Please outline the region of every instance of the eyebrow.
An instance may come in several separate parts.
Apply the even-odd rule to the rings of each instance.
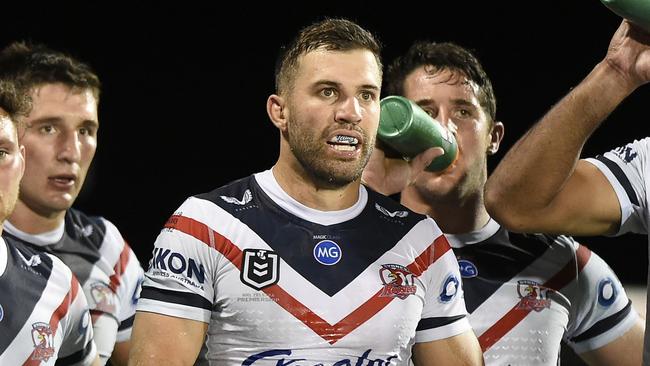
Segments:
[[[342,84],[338,82],[336,82],[329,80],[318,80],[312,85],[317,86],[330,86],[340,88]],[[364,84],[360,86],[360,89],[365,90],[370,90],[379,91],[380,89],[377,85],[369,84]]]
[[[42,117],[34,120],[29,123],[28,127],[34,125],[48,123],[53,123],[57,124],[62,122],[63,120],[62,118],[53,116],[45,116],[47,117]],[[86,119],[82,121],[81,125],[86,125],[84,126],[91,125],[97,127],[99,126],[99,122],[95,120],[90,119]]]

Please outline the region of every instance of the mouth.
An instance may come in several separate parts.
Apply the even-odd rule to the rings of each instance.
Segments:
[[[57,186],[60,187],[73,187],[77,179],[75,175],[69,175],[65,174],[63,175],[58,175],[49,177],[48,179]]]
[[[354,136],[350,134],[336,134],[330,138],[327,142],[333,149],[338,151],[345,152],[353,152],[359,149],[361,145],[359,136]]]

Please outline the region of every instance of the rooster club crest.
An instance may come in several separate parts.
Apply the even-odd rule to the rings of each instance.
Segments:
[[[533,310],[539,312],[545,308],[550,308],[551,302],[547,297],[548,288],[541,286],[534,281],[526,280],[518,280],[517,290],[518,294],[521,299],[517,307],[520,309]]]
[[[43,361],[47,362],[54,354],[55,350],[53,346],[53,333],[49,324],[42,322],[32,323],[32,328],[31,333],[33,342],[35,349],[32,355],[33,360]]]
[[[96,304],[95,309],[106,313],[114,314],[116,310],[115,295],[109,287],[103,283],[98,282],[92,285],[90,290],[92,297]]]
[[[279,278],[279,257],[277,253],[268,250],[254,249],[245,249],[243,252],[243,260],[241,274],[241,281],[245,284],[257,290],[261,290],[278,282]]]
[[[416,276],[403,266],[395,264],[383,264],[379,272],[380,277],[384,287],[379,296],[382,297],[397,297],[403,300],[408,296],[416,293],[417,288],[414,284]]]

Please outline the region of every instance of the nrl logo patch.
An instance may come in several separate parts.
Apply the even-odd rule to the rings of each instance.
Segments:
[[[409,296],[415,294],[417,290],[417,288],[414,283],[417,277],[404,266],[396,264],[383,264],[379,272],[380,278],[384,286],[379,296],[382,297],[397,297],[403,300]]]
[[[278,282],[279,278],[279,257],[277,253],[268,250],[254,249],[246,249],[243,251],[242,268],[240,276],[243,283],[250,287],[257,290],[261,290]]]
[[[518,309],[534,310],[539,312],[546,308],[550,308],[551,302],[547,297],[548,288],[543,287],[534,281],[526,280],[518,280],[517,289],[518,294],[521,299],[517,307]]]

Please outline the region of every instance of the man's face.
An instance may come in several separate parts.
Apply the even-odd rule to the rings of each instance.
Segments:
[[[478,97],[478,86],[469,80],[461,73],[445,70],[430,74],[425,67],[420,67],[407,76],[404,85],[404,96],[414,101],[432,116],[451,131],[456,133],[459,150],[459,156],[455,163],[442,173],[427,172],[419,175],[415,185],[424,197],[437,198],[449,197],[453,199],[461,198],[475,194],[483,189],[487,173],[487,161],[486,156],[492,140],[491,127],[489,117],[480,105]]]
[[[21,144],[26,148],[26,169],[21,184],[20,201],[33,211],[44,216],[54,215],[70,208],[80,191],[96,150],[98,125],[97,101],[90,90],[80,90],[72,89],[62,84],[45,84],[32,91],[33,108],[19,134]]]
[[[381,84],[380,70],[374,55],[367,50],[337,51],[316,50],[301,57],[292,88],[288,93],[284,111],[287,121],[287,130],[282,132],[294,156],[304,170],[327,186],[338,187],[343,186],[359,178],[372,152],[379,120],[379,96]]]
[[[18,196],[20,181],[24,171],[24,149],[18,145],[18,141],[17,132],[14,124],[4,110],[0,109],[0,225],[9,216],[15,207]]]

